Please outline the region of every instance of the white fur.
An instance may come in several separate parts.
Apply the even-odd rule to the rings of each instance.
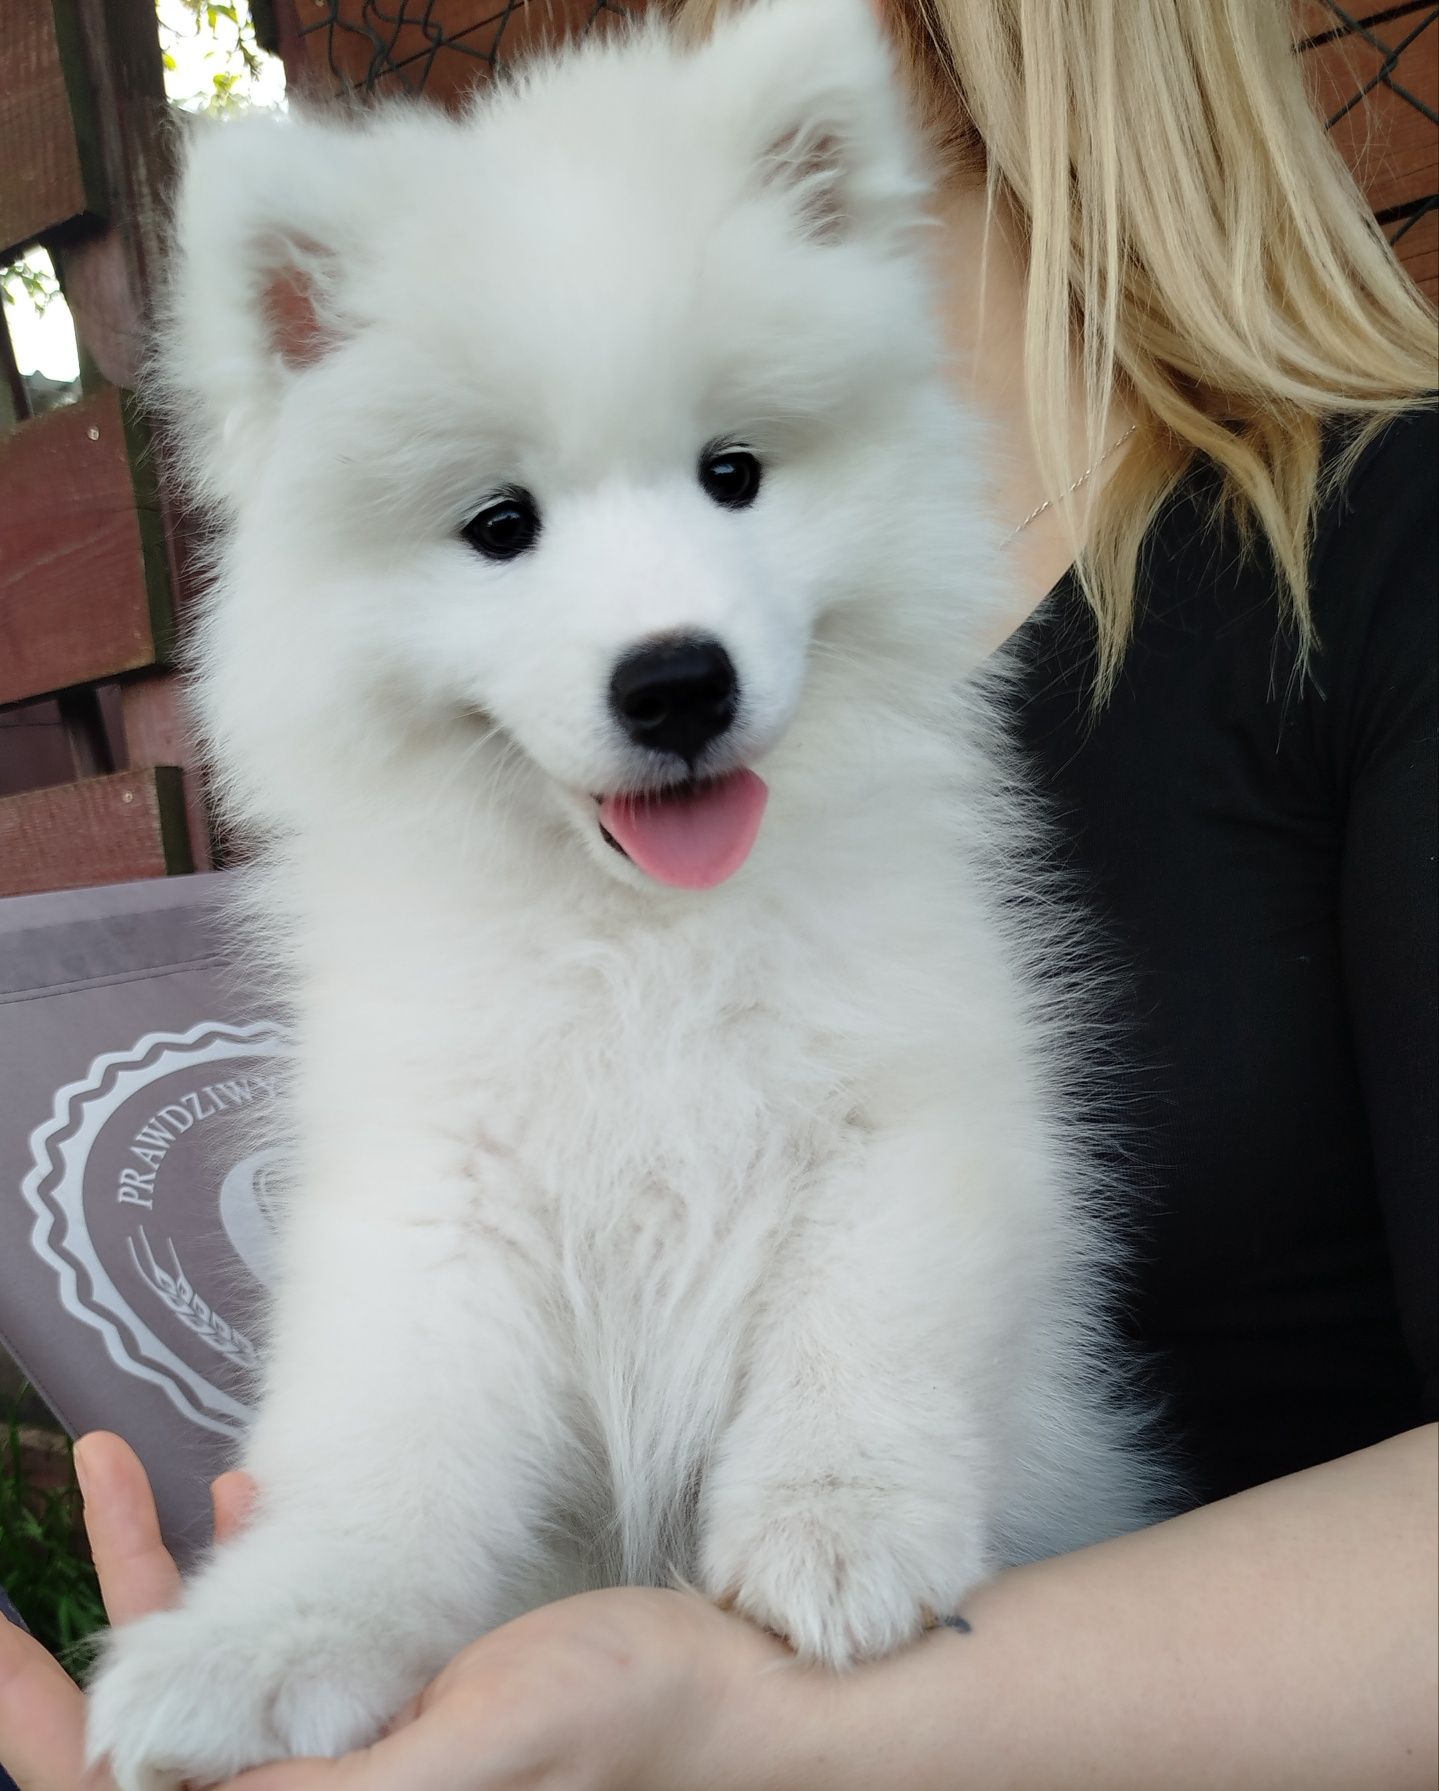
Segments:
[[[1032,885],[1034,822],[1012,791],[976,668],[998,579],[975,428],[944,399],[922,247],[924,191],[883,48],[863,0],[771,0],[684,54],[657,29],[541,64],[457,121],[427,110],[241,121],[196,136],[179,206],[180,274],[161,378],[180,412],[195,482],[225,518],[199,652],[199,705],[231,814],[266,842],[251,897],[262,940],[294,998],[294,1181],[261,1415],[243,1459],[263,1489],[258,1519],[190,1584],[183,1605],[114,1637],[92,1696],[91,1746],[134,1791],[364,1742],[462,1643],[541,1601],[591,1585],[685,1577],[835,1666],[893,1650],[995,1568],[1143,1522],[1155,1488],[1115,1375],[1090,1163],[1068,1109],[1067,931]],[[725,640],[745,686],[737,749],[773,792],[753,857],[728,884],[699,895],[656,886],[601,841],[592,797],[647,776],[604,710],[614,660],[653,631],[704,628]],[[267,339],[259,296],[276,266],[306,268],[332,345],[314,365],[287,365]],[[493,566],[458,540],[459,525],[509,480],[538,494],[546,527],[529,556]],[[697,485],[696,458],[712,438],[743,439],[767,468],[754,509],[724,512]]]

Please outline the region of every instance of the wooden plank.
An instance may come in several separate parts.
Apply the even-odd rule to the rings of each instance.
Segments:
[[[75,775],[72,752],[58,701],[51,699],[0,711],[0,797],[70,781]]]
[[[170,620],[163,556],[147,536],[156,519],[137,510],[131,464],[131,426],[120,393],[107,391],[18,426],[0,441],[0,704],[28,699],[165,660],[170,648]]]
[[[30,416],[30,405],[27,391],[14,356],[13,345],[6,325],[4,299],[0,297],[0,433]]]
[[[1343,112],[1331,128],[1331,137],[1360,183],[1372,208],[1378,212],[1439,190],[1439,127],[1379,78],[1386,58],[1380,49],[1356,34],[1305,52],[1303,61],[1321,115],[1328,120]],[[1391,79],[1432,111],[1439,110],[1439,23],[1430,23],[1401,54]],[[1374,36],[1386,45],[1398,46],[1429,13],[1416,18],[1400,18],[1374,27]],[[1356,94],[1367,88],[1363,101],[1344,112]]]
[[[112,385],[134,387],[148,340],[153,292],[162,277],[166,252],[166,204],[178,136],[166,100],[154,0],[56,0],[75,17],[77,48],[72,83],[82,96],[76,105],[92,123],[110,226],[62,245],[55,254],[78,336],[90,367]],[[196,521],[184,504],[163,431],[143,435],[131,409],[131,460],[147,554],[159,585],[168,585],[167,606],[183,607],[194,584],[192,568]]]
[[[101,698],[101,686],[86,685],[73,687],[61,693],[55,701],[70,747],[74,769],[72,775],[78,778],[91,778],[110,774],[123,764],[123,759],[117,761],[107,729]]]
[[[205,802],[205,784],[180,678],[172,672],[138,676],[125,682],[120,688],[128,762],[133,767],[172,765],[182,767],[184,804],[191,852],[197,869],[212,869],[214,860],[210,821]]]
[[[0,797],[87,777],[106,775],[126,765],[119,685],[78,686],[56,697],[0,710]]]
[[[183,688],[179,676],[171,671],[140,676],[126,681],[121,688],[125,740],[130,763],[139,766],[162,764],[183,765],[194,761],[193,731],[185,706]]]
[[[113,226],[51,250],[77,337],[94,372],[109,384],[133,390],[138,383],[147,343],[146,300],[136,283],[121,227]]]
[[[631,0],[528,0],[514,8],[495,0],[400,0],[380,10],[362,0],[340,0],[316,23],[314,0],[274,0],[275,38],[285,56],[288,79],[299,88],[323,92],[372,87],[379,92],[420,92],[450,105],[491,74],[495,60],[510,61],[584,29],[609,29],[631,9]]]
[[[0,258],[87,211],[90,198],[68,94],[63,59],[51,0],[6,0],[0,31]]]
[[[300,47],[300,26],[292,0],[251,0],[250,12],[257,44],[261,49],[279,57],[288,66],[291,56],[304,57]]]
[[[0,799],[0,896],[137,879],[189,871],[192,867],[186,841],[179,771],[173,767],[157,767],[142,771],[130,771]]]
[[[1396,253],[1411,277],[1433,303],[1439,304],[1439,210],[1431,210],[1413,224],[1396,243]]]
[[[55,256],[78,337],[95,370],[112,385],[134,387],[145,347],[150,294],[163,259],[163,194],[171,176],[174,132],[167,129],[161,55],[153,5],[143,0],[60,0],[63,10],[74,15],[75,53],[70,62],[72,97],[94,140],[94,156],[110,226],[59,245]]]

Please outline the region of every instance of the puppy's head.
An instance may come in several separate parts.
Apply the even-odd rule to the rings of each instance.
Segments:
[[[303,825],[305,800],[362,808],[413,767],[437,803],[441,786],[521,806],[532,823],[569,828],[608,873],[702,888],[736,870],[759,830],[765,780],[783,760],[825,660],[814,648],[846,613],[903,606],[906,548],[926,492],[934,348],[916,242],[924,195],[884,44],[863,0],[770,0],[742,11],[701,48],[681,49],[657,28],[537,64],[457,118],[405,107],[346,117],[252,118],[196,134],[179,200],[179,273],[161,370],[198,488],[228,519],[200,650],[200,701],[214,751],[241,812],[260,822]]]

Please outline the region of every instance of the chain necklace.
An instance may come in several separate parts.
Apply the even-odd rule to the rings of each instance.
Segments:
[[[1038,517],[1053,507],[1057,501],[1062,501],[1081,488],[1099,467],[1112,457],[1136,431],[1139,426],[1136,422],[1056,498],[1047,499],[1035,508],[1005,539],[1004,545],[1008,545],[1027,529]]]

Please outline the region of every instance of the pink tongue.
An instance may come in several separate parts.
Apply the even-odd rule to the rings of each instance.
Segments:
[[[641,869],[660,883],[695,890],[713,888],[733,875],[748,857],[760,827],[768,796],[766,785],[754,772],[742,769],[725,777],[674,792],[632,796],[607,796],[601,802],[599,816],[602,826]]]

